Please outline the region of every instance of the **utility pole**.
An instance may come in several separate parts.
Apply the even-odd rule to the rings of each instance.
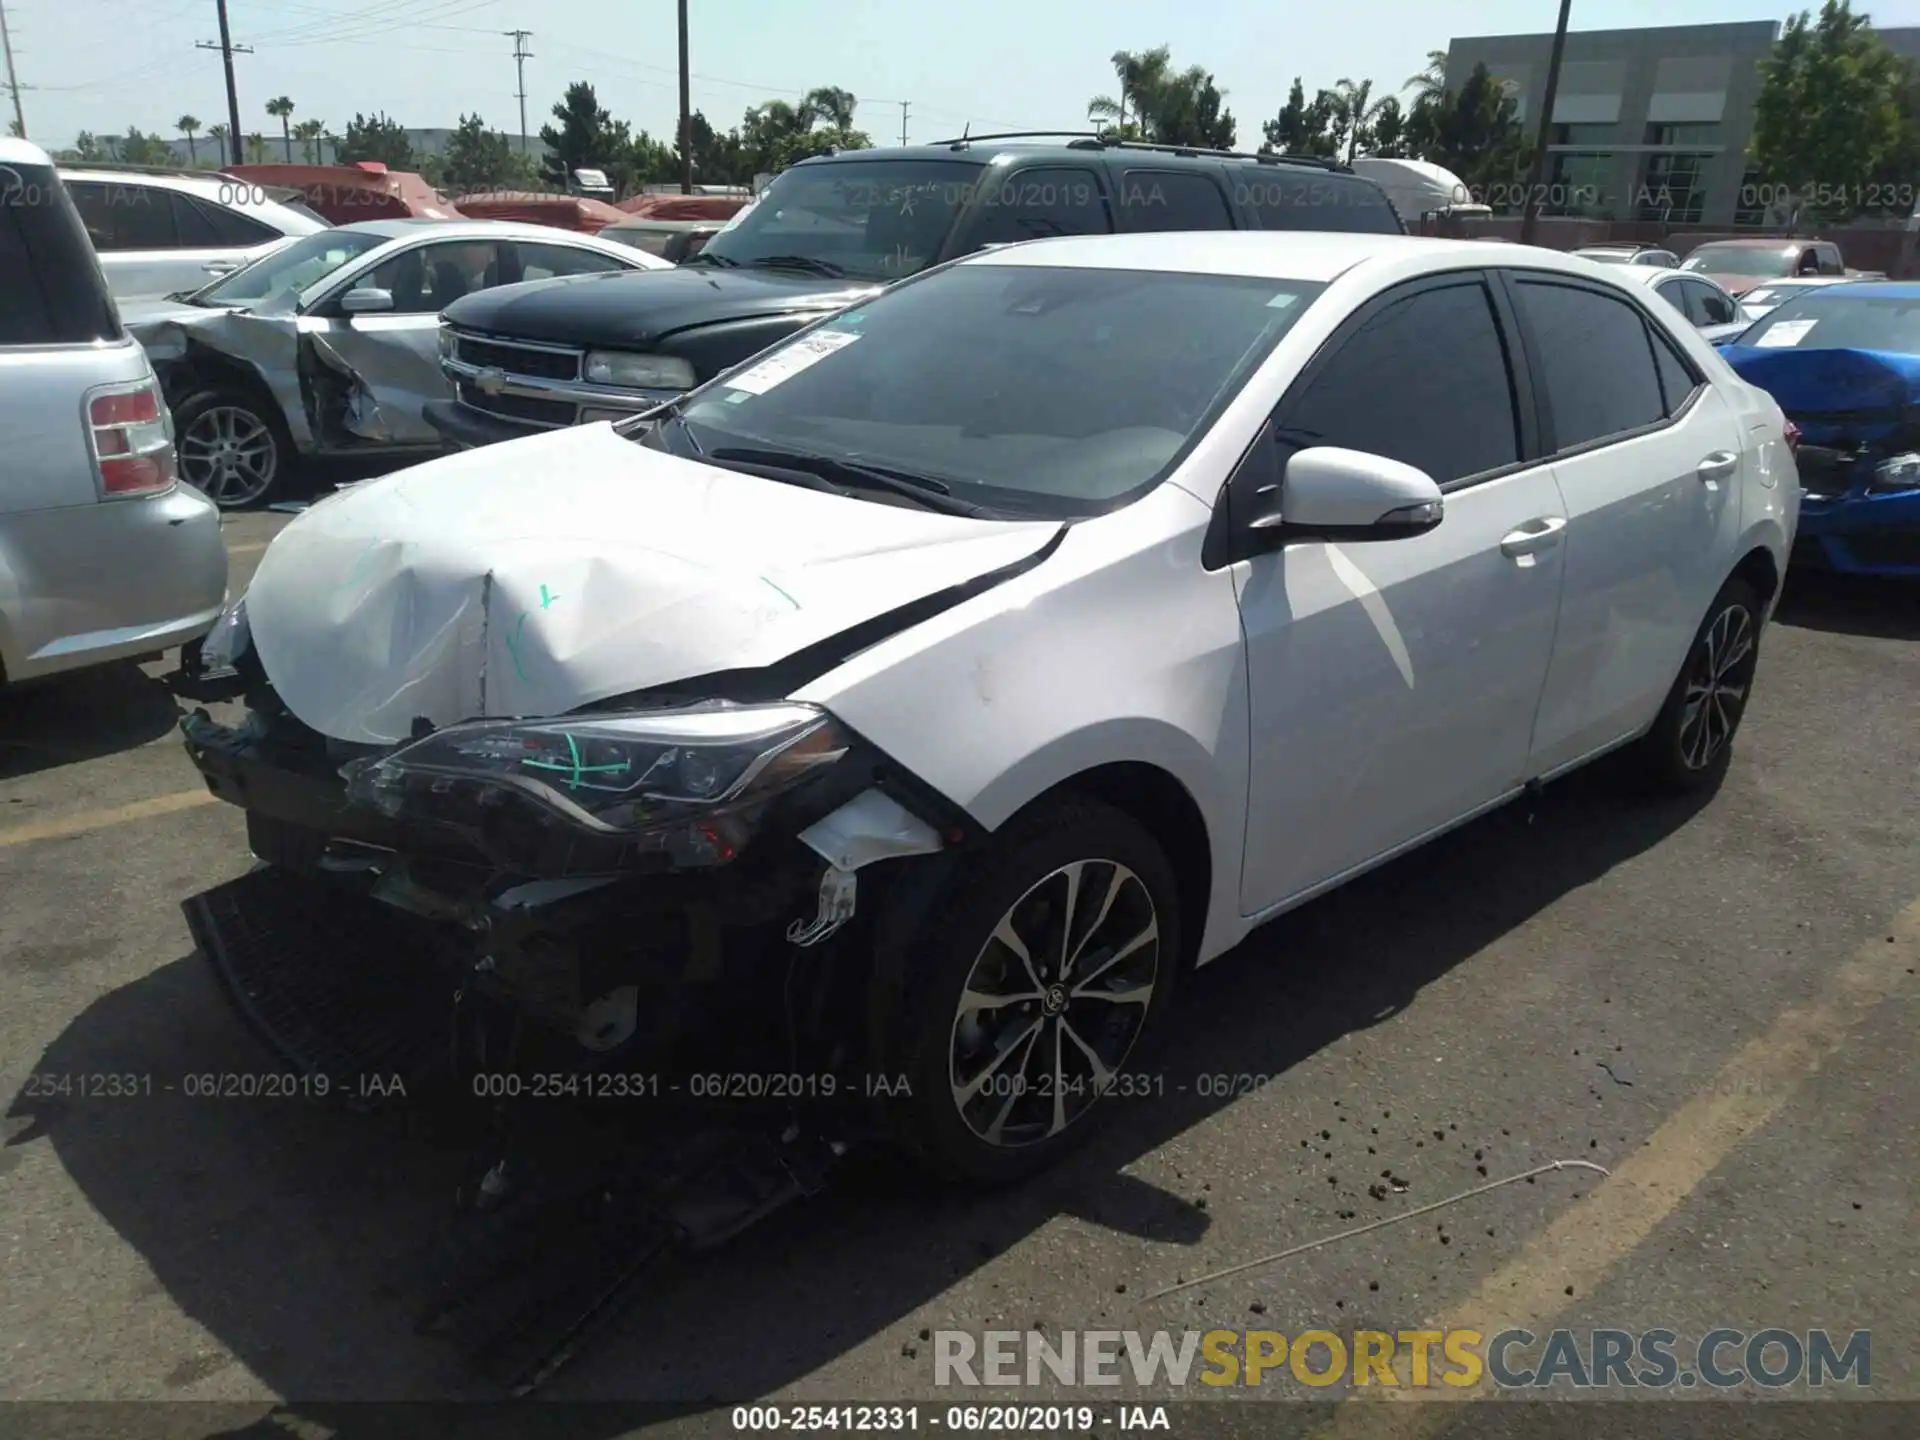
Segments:
[[[1552,132],[1552,120],[1569,20],[1571,0],[1561,0],[1551,50],[1529,179],[1524,200],[1520,242],[1531,245],[1535,241],[1547,155]]]
[[[514,59],[516,63],[518,88],[516,94],[519,105],[521,154],[527,154],[527,142],[526,95],[524,81],[524,62],[533,57],[532,52],[525,50],[525,43],[532,33],[522,28],[502,33],[515,41]]]
[[[196,48],[222,51],[229,116],[231,163],[236,165],[244,163],[244,143],[232,57],[236,53],[252,53],[252,47],[233,45],[231,41],[226,0],[217,0],[220,39],[217,45],[211,42],[197,42]]]
[[[683,194],[692,194],[694,189],[690,95],[690,74],[688,24],[688,0],[678,0],[679,129],[681,160],[681,188]]]
[[[899,101],[902,112],[901,144],[904,148],[908,142],[908,120],[910,101]]]
[[[17,80],[12,49],[5,16],[4,0],[0,0],[0,51],[4,51],[7,88],[11,92],[16,127],[21,138],[27,137],[20,94],[21,88]]]

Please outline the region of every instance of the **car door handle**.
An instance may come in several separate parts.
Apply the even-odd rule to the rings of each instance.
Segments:
[[[1738,468],[1739,456],[1732,451],[1720,450],[1709,454],[1699,464],[1696,471],[1698,478],[1704,482],[1716,482],[1730,477]]]
[[[215,276],[229,274],[241,267],[237,262],[216,261],[205,264],[202,268],[204,273]]]
[[[1557,545],[1568,522],[1565,517],[1540,517],[1506,534],[1500,542],[1501,552],[1508,557],[1515,558],[1533,555]]]

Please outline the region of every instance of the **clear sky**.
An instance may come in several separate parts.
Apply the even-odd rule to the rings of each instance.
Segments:
[[[1171,44],[1176,65],[1200,64],[1213,71],[1239,124],[1239,144],[1252,149],[1298,73],[1310,93],[1343,77],[1374,79],[1376,93],[1393,90],[1454,36],[1550,30],[1555,0],[1293,0],[832,0],[691,0],[692,102],[723,130],[758,102],[835,84],[860,96],[859,123],[883,143],[901,138],[900,100],[912,102],[906,130],[915,142],[978,129],[1085,128],[1085,101],[1113,89],[1110,54]],[[336,130],[357,111],[384,109],[406,127],[451,127],[462,112],[479,112],[494,129],[518,130],[510,28],[528,28],[528,129],[535,131],[569,82],[589,79],[614,116],[670,139],[676,110],[675,0],[229,0],[234,42],[256,48],[235,58],[243,127],[278,134],[263,104],[281,93],[296,101],[294,121],[319,117]],[[170,137],[183,111],[210,125],[227,118],[219,54],[194,47],[218,37],[215,0],[2,0],[13,38],[30,136],[56,149],[82,131],[159,131]],[[1577,0],[1574,29],[1785,18],[1765,0]],[[1920,0],[1862,7],[1881,25],[1920,24]]]

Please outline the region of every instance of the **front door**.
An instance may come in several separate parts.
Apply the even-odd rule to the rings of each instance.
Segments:
[[[1663,330],[1623,298],[1567,278],[1515,272],[1511,288],[1531,338],[1534,374],[1543,393],[1555,473],[1567,505],[1566,579],[1556,651],[1536,733],[1536,769],[1552,770],[1624,737],[1651,721],[1673,682],[1696,630],[1723,580],[1739,527],[1737,480],[1745,441],[1733,411]]]
[[[1300,377],[1276,413],[1271,441],[1283,456],[1317,444],[1368,451],[1418,466],[1443,486],[1447,513],[1438,528],[1416,538],[1350,543],[1298,542],[1235,567],[1248,655],[1252,746],[1243,910],[1252,914],[1309,891],[1507,794],[1525,782],[1535,709],[1548,671],[1560,593],[1565,512],[1551,468],[1533,459],[1532,424],[1508,356],[1518,354],[1506,313],[1481,274],[1469,273],[1398,287],[1359,312]]]

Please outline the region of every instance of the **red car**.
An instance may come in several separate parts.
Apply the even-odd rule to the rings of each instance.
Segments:
[[[1861,272],[1847,268],[1837,244],[1822,240],[1771,237],[1712,241],[1696,247],[1682,261],[1680,269],[1707,274],[1735,297],[1768,281],[1817,276],[1877,278],[1877,272]]]

